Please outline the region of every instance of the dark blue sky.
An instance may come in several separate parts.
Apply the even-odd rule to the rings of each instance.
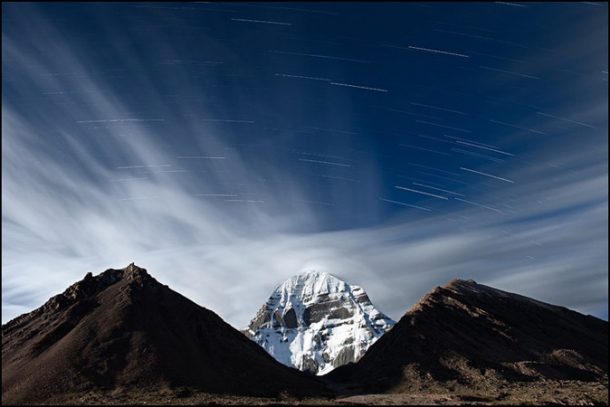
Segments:
[[[3,121],[3,321],[29,310],[87,272],[122,266],[133,260],[201,304],[216,310],[233,324],[244,325],[275,285],[305,267],[318,267],[362,286],[395,319],[424,292],[455,277],[465,277],[607,318],[608,9],[606,3],[363,3],[193,3],[3,3],[2,61]],[[230,302],[221,293],[235,292]]]

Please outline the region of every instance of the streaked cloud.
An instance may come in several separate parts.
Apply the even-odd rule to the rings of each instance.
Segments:
[[[607,318],[608,214],[607,97],[575,101],[566,97],[553,106],[526,107],[528,114],[498,115],[493,127],[502,132],[501,143],[483,144],[486,139],[476,127],[463,128],[462,120],[474,118],[474,110],[454,103],[409,104],[451,114],[431,121],[413,120],[399,130],[431,132],[423,146],[396,142],[385,150],[373,148],[387,136],[373,136],[341,94],[328,122],[302,121],[297,105],[295,117],[274,122],[262,103],[249,108],[249,116],[224,111],[245,99],[242,86],[227,86],[229,98],[200,102],[198,94],[182,93],[150,74],[150,60],[137,54],[108,27],[118,68],[136,72],[129,85],[138,90],[137,99],[121,89],[107,73],[95,71],[89,56],[72,47],[65,33],[38,8],[30,5],[21,36],[3,32],[2,177],[2,322],[35,308],[85,275],[135,262],[171,288],[217,313],[238,329],[245,326],[278,283],[305,268],[317,267],[365,288],[376,306],[396,320],[427,291],[458,276]],[[329,83],[328,73],[273,65],[263,76],[276,82],[324,87],[323,109],[336,93],[372,94],[373,98],[401,94],[397,88],[387,95],[345,90],[299,78]],[[277,51],[261,50],[266,58],[334,63],[373,65],[372,58],[352,53]],[[529,48],[519,47],[533,69],[511,64],[497,65],[500,70],[513,73],[552,72],[553,61]],[[464,154],[450,154],[447,144],[502,154],[502,160],[458,163]],[[150,45],[163,61],[187,60],[168,37]],[[176,62],[161,69],[178,69],[168,78],[188,87],[193,77]],[[569,96],[589,87],[588,79],[579,76],[560,90]],[[254,138],[256,126],[282,129],[283,138]],[[203,36],[220,61],[236,57],[233,52]],[[585,51],[572,36],[564,42],[579,61]],[[339,228],[329,221],[348,217],[355,226]],[[40,100],[60,91],[65,104]],[[351,144],[361,135],[370,135],[371,143]],[[497,42],[502,40],[472,35],[467,39]],[[225,72],[210,88],[228,83]],[[216,69],[227,64],[207,64],[196,69]],[[179,134],[192,135],[188,144],[181,143]],[[433,48],[410,53],[421,58]],[[296,144],[306,137],[313,140],[310,145]],[[454,136],[453,132],[468,133],[468,139]],[[470,62],[470,58],[435,58]],[[387,161],[405,164],[396,170]],[[599,44],[592,44],[588,52],[595,54]],[[277,96],[260,91],[267,100]],[[404,180],[403,191],[393,187]],[[231,24],[251,28],[254,24]]]

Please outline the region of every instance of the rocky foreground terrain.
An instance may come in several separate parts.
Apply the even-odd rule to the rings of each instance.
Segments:
[[[456,280],[429,293],[413,307],[355,363],[344,365],[323,376],[307,374],[280,364],[258,345],[214,314],[158,282],[143,269],[132,264],[124,269],[110,269],[96,276],[89,274],[41,307],[2,326],[2,403],[7,404],[332,404],[561,404],[577,405],[608,404],[608,323],[597,318],[468,281]]]
[[[500,387],[485,392],[480,389],[475,391],[465,388],[457,391],[449,388],[428,389],[427,391],[407,393],[381,393],[346,395],[340,393],[333,397],[296,397],[285,394],[274,397],[258,397],[212,394],[186,388],[168,389],[149,392],[142,392],[131,389],[119,389],[111,391],[102,391],[96,390],[85,393],[65,394],[46,400],[43,404],[77,404],[114,405],[137,404],[184,405],[218,404],[229,405],[608,405],[608,389],[607,384],[592,382],[568,381],[563,380],[526,383],[505,384]]]

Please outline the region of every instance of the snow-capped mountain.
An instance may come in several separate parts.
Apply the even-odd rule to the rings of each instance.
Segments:
[[[396,323],[375,308],[361,287],[349,284],[328,273],[319,271],[309,271],[290,278],[276,288],[251,322],[245,333],[283,364],[320,375],[327,373],[339,366],[359,360],[369,347]]]

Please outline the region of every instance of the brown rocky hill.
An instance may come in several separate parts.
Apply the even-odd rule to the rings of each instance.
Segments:
[[[409,310],[391,330],[378,340],[358,362],[343,366],[328,374],[325,378],[360,393],[399,393],[467,389],[479,389],[481,394],[489,394],[506,385],[515,391],[514,384],[557,383],[564,381],[595,382],[608,384],[608,322],[561,307],[547,304],[522,296],[478,284],[471,280],[455,280],[444,286],[436,288]]]
[[[132,264],[123,269],[110,269],[96,276],[89,273],[84,278],[34,311],[16,318],[2,326],[2,403],[34,403],[58,400],[65,394],[86,394],[94,391],[131,390],[141,392],[147,389],[188,388],[200,392],[260,396],[328,394],[320,380],[284,366],[277,362],[261,348],[212,312],[198,305],[158,282],[143,269]]]

